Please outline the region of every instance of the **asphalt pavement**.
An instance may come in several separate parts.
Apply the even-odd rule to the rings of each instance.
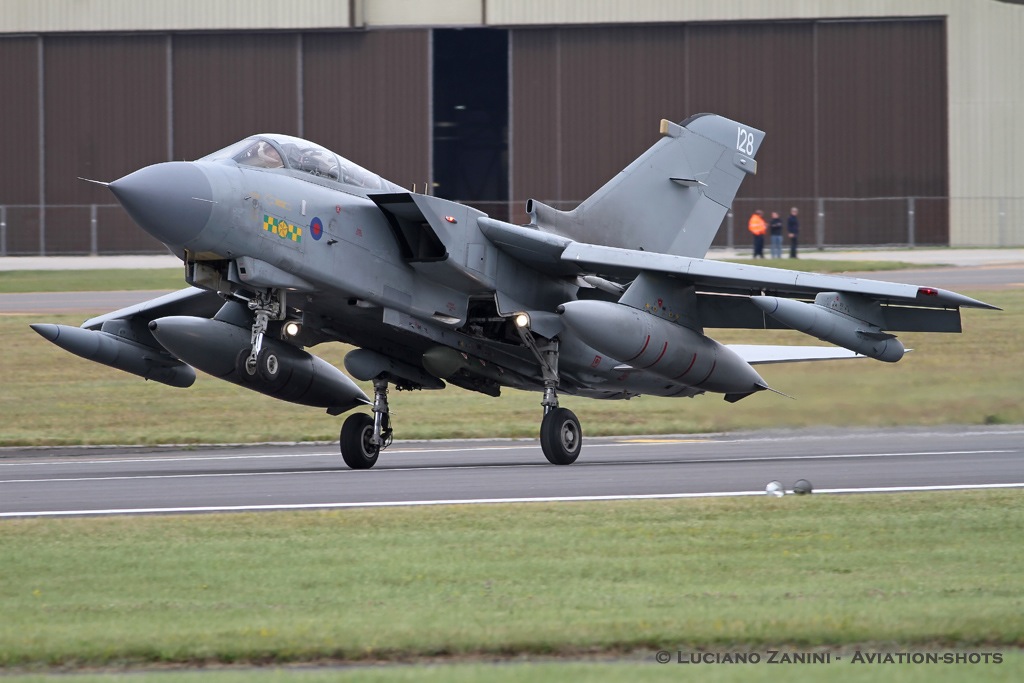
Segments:
[[[778,481],[789,492],[800,478],[810,482],[816,494],[918,491],[1024,487],[1020,465],[1024,452],[1021,426],[949,426],[945,427],[782,430],[726,434],[602,437],[586,438],[579,461],[569,467],[548,465],[536,440],[395,442],[372,470],[350,470],[342,463],[336,444],[263,444],[233,447],[194,446],[0,449],[0,517],[207,512],[459,504],[548,502],[735,496],[764,496],[769,481]]]

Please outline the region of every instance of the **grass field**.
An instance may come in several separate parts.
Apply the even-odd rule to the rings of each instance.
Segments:
[[[0,293],[95,291],[175,290],[188,286],[183,280],[183,269],[168,269],[81,270],[53,271],[0,271]]]
[[[629,401],[606,402],[562,396],[563,404],[578,412],[585,434],[694,433],[772,427],[1024,423],[1024,347],[1019,336],[1024,326],[1024,293],[1013,290],[971,293],[1006,309],[1002,312],[965,310],[964,334],[904,334],[900,338],[915,351],[895,365],[869,360],[759,366],[760,373],[772,386],[798,400],[765,392],[731,405],[714,396],[680,399],[639,398]],[[0,316],[0,337],[4,342],[4,383],[0,395],[0,445],[29,445],[337,440],[341,421],[312,408],[287,404],[201,374],[192,389],[173,389],[73,356],[43,340],[27,326],[39,316]],[[539,395],[506,389],[499,399],[452,388],[439,392],[393,392],[391,399],[397,438],[476,437],[536,437],[541,412]],[[807,344],[817,341],[793,331],[758,332],[710,331],[723,342]],[[340,368],[346,347],[327,343],[312,350]],[[78,325],[84,316],[49,316],[46,321]]]
[[[845,666],[837,664],[799,666],[739,665],[700,666],[695,669],[673,665],[613,663],[490,663],[463,665],[438,664],[423,666],[332,668],[320,669],[313,667],[233,671],[173,672],[163,671],[147,674],[78,675],[70,678],[74,683],[130,683],[141,680],[165,683],[326,683],[462,683],[484,681],[495,683],[573,682],[584,683],[635,681],[639,683],[676,682],[682,680],[698,680],[713,683],[778,683],[780,675],[788,683],[808,683],[826,680],[853,683],[874,683],[880,679],[894,683],[961,683],[966,680],[1013,683],[1020,681],[1022,657],[1017,654],[1005,654],[1003,665],[966,667],[962,666]],[[70,679],[66,675],[14,676],[4,680],[13,683],[66,683]]]
[[[900,270],[943,267],[941,253],[936,253],[934,263],[926,264],[892,261],[844,260],[802,258],[795,260],[785,258],[780,260],[768,259],[732,258],[726,260],[732,263],[755,266],[762,266],[807,272],[840,274],[850,272],[880,272],[894,270]]]
[[[695,677],[710,681],[814,680],[1013,681],[1024,679],[1023,504],[1021,490],[923,495],[841,496],[368,510],[202,516],[7,521],[0,525],[0,673],[9,681],[66,681],[71,670],[75,681],[348,681],[671,681]],[[760,367],[764,378],[799,401],[763,394],[730,406],[715,397],[598,402],[562,397],[581,417],[587,434],[701,432],[777,426],[1023,423],[1024,294],[1004,291],[971,293],[1005,312],[966,311],[964,335],[902,335],[914,352],[895,366],[869,361]],[[175,390],[76,358],[45,342],[26,327],[38,317],[0,316],[4,349],[0,444],[137,443],[336,439],[340,422],[314,409],[284,404],[202,375],[193,389]],[[392,395],[399,437],[537,435],[540,396],[512,391],[497,399],[452,389]],[[859,665],[843,663],[804,665],[657,665],[654,651],[760,652],[776,647],[847,657],[854,652],[1000,652],[1002,665]],[[109,279],[65,280],[57,289],[178,289],[179,271],[165,284],[122,285]],[[797,333],[714,334],[725,342],[809,343]],[[329,344],[314,350],[340,367],[345,348]],[[88,670],[140,666],[155,670],[129,675]],[[181,665],[207,667],[201,672],[166,670]],[[47,319],[77,325],[84,316]],[[0,273],[0,292],[16,286]]]
[[[406,661],[422,658],[616,655],[650,663],[655,650],[759,651],[781,646],[799,651],[886,650],[1012,651],[1024,645],[1023,491],[1007,490],[904,495],[798,497],[386,509],[266,514],[8,521],[0,526],[4,563],[0,594],[0,663],[3,667],[247,663]]]

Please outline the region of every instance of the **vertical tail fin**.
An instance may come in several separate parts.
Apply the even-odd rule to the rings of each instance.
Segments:
[[[698,114],[678,124],[662,119],[660,140],[571,212],[559,211],[534,200],[528,202],[527,209],[536,227],[582,242],[694,257],[705,255],[745,175],[756,173],[755,156],[764,136],[764,132],[714,114]]]

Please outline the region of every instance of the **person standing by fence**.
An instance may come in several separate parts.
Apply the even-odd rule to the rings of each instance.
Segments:
[[[771,258],[776,259],[782,258],[782,233],[783,225],[778,212],[773,211],[771,214],[771,219],[769,223],[770,244]]]
[[[763,250],[764,242],[764,236],[766,232],[766,225],[763,217],[764,213],[762,209],[757,209],[748,221],[748,230],[753,234],[753,258],[764,258]]]
[[[797,207],[792,207],[787,222],[787,230],[790,241],[790,258],[798,258],[797,254],[799,230],[798,210]]]

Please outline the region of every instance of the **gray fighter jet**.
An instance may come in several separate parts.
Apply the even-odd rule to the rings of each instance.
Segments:
[[[769,388],[753,364],[866,356],[893,363],[906,352],[893,331],[960,332],[960,307],[995,308],[982,302],[942,289],[711,261],[703,259],[745,175],[757,172],[755,157],[764,135],[760,130],[714,115],[702,113],[677,124],[662,120],[659,141],[574,210],[564,212],[530,199],[528,225],[512,225],[452,201],[408,191],[311,142],[279,134],[256,135],[193,162],[168,162],[146,167],[107,185],[132,218],[182,259],[189,288],[86,321],[80,328],[42,323],[31,326],[44,337],[72,353],[170,386],[189,387],[196,379],[195,369],[285,401],[324,408],[333,416],[366,405],[371,413],[353,413],[340,431],[340,453],[351,468],[371,468],[392,438],[388,388],[438,390],[448,383],[494,397],[505,387],[542,392],[541,448],[551,464],[573,464],[582,449],[582,430],[576,415],[559,405],[559,392],[609,400],[638,396],[689,397],[712,391],[731,403]],[[725,346],[705,334],[705,328],[794,328],[837,346]],[[344,359],[349,375],[373,385],[372,400],[343,372],[303,349],[334,340],[356,346]]]

